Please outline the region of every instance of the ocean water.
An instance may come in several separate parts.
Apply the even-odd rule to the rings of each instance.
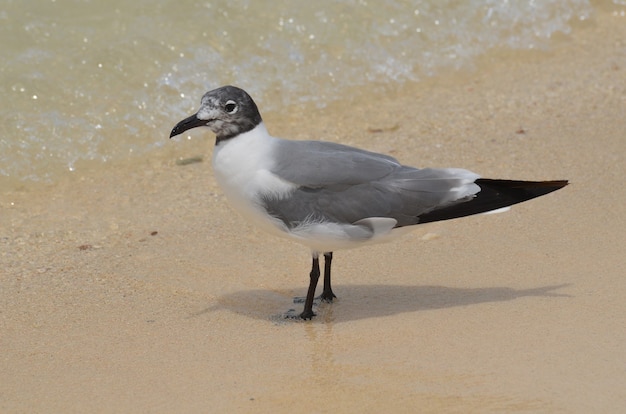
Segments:
[[[267,113],[292,104],[323,106],[342,97],[342,92],[367,85],[412,82],[435,76],[446,70],[471,70],[474,60],[496,49],[523,50],[550,47],[555,36],[567,36],[580,21],[592,20],[597,7],[625,8],[622,0],[606,3],[581,0],[455,0],[370,0],[268,1],[234,0],[227,1],[145,0],[128,1],[64,0],[30,1],[0,0],[0,31],[2,58],[0,65],[0,189],[4,181],[55,181],[60,175],[118,160],[144,156],[166,143],[171,125],[196,109],[202,92],[224,84],[235,84],[249,91]]]

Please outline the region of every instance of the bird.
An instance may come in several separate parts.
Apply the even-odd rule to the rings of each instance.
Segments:
[[[416,225],[506,209],[512,205],[550,193],[567,186],[568,180],[530,181],[482,178],[479,174],[460,168],[416,168],[402,164],[393,157],[333,142],[308,140],[287,140],[270,135],[263,121],[256,103],[245,90],[228,85],[204,93],[198,112],[175,124],[170,134],[170,139],[196,127],[207,127],[216,135],[212,159],[213,170],[218,184],[233,207],[244,217],[268,232],[294,240],[310,249],[312,260],[307,293],[300,319],[309,320],[315,316],[313,309],[316,289],[320,275],[320,255],[324,256],[323,289],[319,299],[331,303],[336,297],[331,286],[331,267],[334,251],[387,241],[414,229]]]

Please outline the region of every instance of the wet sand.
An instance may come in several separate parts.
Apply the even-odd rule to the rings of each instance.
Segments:
[[[625,164],[626,142],[626,25],[623,17],[598,16],[596,21],[555,46],[551,52],[485,58],[470,76],[449,75],[357,100],[346,99],[324,109],[265,115],[266,124],[273,135],[337,141],[391,154],[410,166],[460,166],[493,178],[570,179],[570,187],[513,208],[512,212],[425,225],[398,242],[336,253],[334,264],[336,303],[319,305],[317,318],[310,322],[286,321],[280,316],[294,307],[292,297],[305,295],[310,254],[299,245],[263,234],[242,221],[230,208],[216,185],[209,165],[212,138],[175,142],[149,160],[71,176],[57,184],[25,187],[0,195],[0,218],[0,411],[5,412],[521,412],[621,412],[626,410],[626,273]],[[206,161],[182,166],[175,160],[200,155]]]

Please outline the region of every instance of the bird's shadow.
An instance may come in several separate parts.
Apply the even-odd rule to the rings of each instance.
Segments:
[[[571,297],[554,291],[569,286],[569,284],[552,285],[526,289],[517,289],[506,287],[460,288],[441,286],[376,285],[338,285],[334,287],[334,292],[341,297],[332,303],[322,303],[314,309],[319,316],[313,320],[339,322],[388,316],[402,313],[441,309],[486,303],[510,301],[526,297]],[[235,292],[217,298],[218,303],[194,314],[196,316],[217,310],[225,309],[252,318],[278,321],[292,317],[301,311],[302,304],[292,304],[293,290],[278,291],[255,289]],[[328,311],[333,309],[331,318],[328,317]]]

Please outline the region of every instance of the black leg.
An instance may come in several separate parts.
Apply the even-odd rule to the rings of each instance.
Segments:
[[[323,254],[325,258],[324,279],[324,284],[323,291],[320,298],[324,301],[328,302],[332,302],[336,296],[333,292],[331,286],[331,266],[333,254],[332,252],[327,252]]]
[[[315,314],[312,309],[314,298],[316,288],[320,274],[319,262],[319,258],[316,256],[314,256],[312,262],[312,268],[310,274],[310,282],[305,302],[304,309],[300,316],[303,319],[311,319]]]

